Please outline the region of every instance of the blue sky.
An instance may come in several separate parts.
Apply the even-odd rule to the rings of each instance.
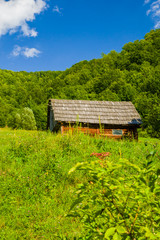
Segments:
[[[34,0],[0,0],[0,68],[15,71],[29,71],[63,70],[82,60],[90,60],[94,58],[100,58],[102,52],[106,54],[112,50],[121,51],[124,44],[138,39],[142,39],[146,33],[152,29],[160,27],[160,0],[153,1],[151,0],[98,0]]]

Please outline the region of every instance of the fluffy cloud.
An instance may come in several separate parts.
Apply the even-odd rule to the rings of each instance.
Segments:
[[[0,0],[0,36],[4,35],[9,32],[11,34],[16,32],[20,30],[23,34],[25,36],[37,37],[37,32],[35,29],[31,29],[28,25],[28,22],[32,21],[36,18],[35,17],[36,14],[40,14],[43,10],[47,8],[46,0],[9,0],[11,1]]]
[[[13,56],[17,57],[17,56],[21,55],[26,57],[29,58],[38,57],[41,52],[38,50],[34,48],[22,47],[21,47],[17,45],[16,45],[13,50],[12,55]]]
[[[152,3],[150,5],[150,7],[148,11],[147,10],[147,15],[151,15],[152,17],[155,21],[155,26],[153,27],[158,28],[160,28],[160,0],[155,0],[157,1],[152,1]],[[147,3],[151,2],[150,0],[145,0],[145,3]]]

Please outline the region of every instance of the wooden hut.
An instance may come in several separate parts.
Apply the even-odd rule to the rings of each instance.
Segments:
[[[77,129],[85,133],[94,135],[98,134],[114,138],[121,138],[124,136],[132,136],[136,139],[138,139],[137,129],[141,124],[141,118],[134,106],[131,102],[127,102],[123,101],[122,102],[102,101],[96,101],[74,100],[64,100],[50,99],[48,105],[48,119],[47,128],[53,131],[58,131],[60,128],[62,133],[63,134],[70,130],[73,131],[75,130],[75,125],[78,125]]]

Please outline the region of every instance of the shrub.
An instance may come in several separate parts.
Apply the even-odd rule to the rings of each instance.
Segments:
[[[19,129],[31,130],[35,130],[37,129],[36,124],[35,118],[33,113],[32,109],[31,109],[27,107],[25,108],[24,108],[20,111],[16,113],[13,113],[8,120],[8,126],[13,128],[14,130],[14,128]]]
[[[83,170],[88,173],[89,181],[79,185],[79,186],[75,193],[77,197],[71,207],[69,216],[75,217],[79,217],[84,224],[86,231],[85,239],[104,239],[131,240],[140,239],[138,240],[153,239],[155,240],[160,239],[160,207],[159,203],[160,187],[160,169],[154,161],[152,161],[152,156],[156,154],[153,150],[147,157],[142,167],[137,167],[137,165],[131,163],[125,159],[120,159],[117,164],[112,162],[108,159],[106,160],[102,159],[97,161],[78,163],[75,167],[71,169],[69,173],[73,173],[76,169]]]

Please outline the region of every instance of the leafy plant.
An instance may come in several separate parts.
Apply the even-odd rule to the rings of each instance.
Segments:
[[[76,170],[82,170],[88,173],[89,181],[79,185],[75,192],[76,198],[71,207],[68,216],[79,217],[84,224],[86,231],[85,239],[111,239],[115,240],[124,239],[129,239],[133,240],[138,239],[142,240],[145,239],[160,239],[160,205],[159,201],[160,191],[160,169],[154,161],[152,161],[152,156],[156,154],[153,150],[144,161],[143,167],[141,168],[125,159],[120,158],[115,164],[108,158],[103,160],[103,165],[98,160],[87,162],[79,163],[69,171],[69,175]]]

